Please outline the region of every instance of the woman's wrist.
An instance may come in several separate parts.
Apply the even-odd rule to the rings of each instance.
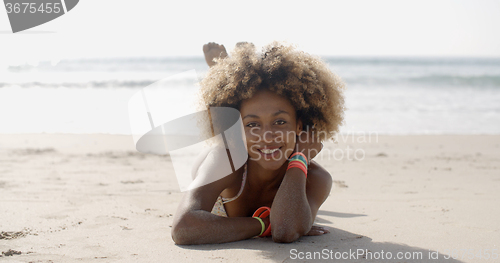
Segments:
[[[297,168],[301,170],[307,178],[308,161],[306,156],[301,152],[296,152],[292,154],[289,159],[289,163],[287,168],[287,172],[290,169]]]
[[[263,234],[266,228],[266,226],[262,219],[260,217],[254,216],[253,218],[257,219],[260,222],[261,226],[261,230],[259,234],[257,235],[259,236]]]
[[[257,218],[261,224],[262,230],[258,236],[261,237],[270,236],[271,234],[271,226],[269,218],[270,214],[270,208],[265,206],[258,208],[254,213],[253,216],[256,220]],[[266,226],[265,219],[268,223]]]

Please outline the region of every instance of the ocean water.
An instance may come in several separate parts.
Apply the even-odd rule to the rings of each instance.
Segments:
[[[416,134],[500,134],[500,59],[472,58],[368,58],[324,57],[330,68],[346,82],[347,87],[345,95],[347,107],[345,124],[341,129],[341,133]],[[200,80],[209,68],[202,57],[179,57],[175,58],[120,58],[50,61],[21,65],[0,65],[0,133],[97,133],[130,134],[128,100],[142,88],[161,79],[194,69]],[[191,85],[196,79],[180,79],[175,80],[169,91],[172,97],[185,92],[195,92],[198,87]],[[174,107],[185,105],[184,100],[169,101]]]

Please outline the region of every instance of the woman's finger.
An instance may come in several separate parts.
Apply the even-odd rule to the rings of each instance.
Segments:
[[[322,231],[316,230],[312,230],[310,231],[305,235],[308,236],[317,236],[322,235],[325,233]]]
[[[311,230],[305,235],[310,236],[316,236],[325,234],[330,233],[329,229],[324,227],[314,226],[312,226]]]

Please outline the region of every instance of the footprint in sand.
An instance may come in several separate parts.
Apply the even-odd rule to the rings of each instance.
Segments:
[[[348,187],[345,183],[345,181],[341,181],[335,180],[337,181],[333,181],[333,182],[337,187],[342,188],[348,188]]]

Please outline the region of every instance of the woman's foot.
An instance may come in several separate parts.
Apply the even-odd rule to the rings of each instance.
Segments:
[[[236,43],[236,47],[242,47],[246,45],[249,45],[253,48],[255,48],[255,45],[254,44],[249,42],[243,41],[244,42],[240,42]]]
[[[225,45],[220,45],[214,42],[209,42],[211,43],[206,44],[203,46],[203,50],[205,57],[206,63],[207,63],[209,67],[211,67],[216,64],[214,61],[215,58],[224,58],[228,56],[228,55],[224,46]]]

